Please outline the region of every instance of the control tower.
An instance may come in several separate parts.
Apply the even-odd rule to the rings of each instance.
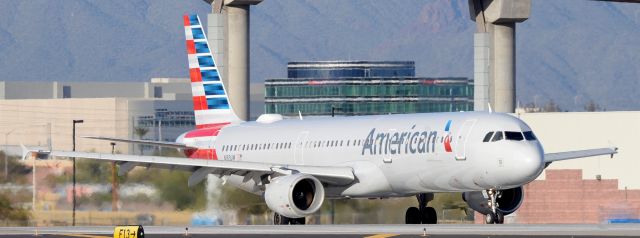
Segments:
[[[229,98],[235,112],[242,120],[249,120],[249,100],[250,70],[249,72],[250,58],[249,34],[250,24],[250,13],[249,9],[251,5],[259,4],[263,0],[203,0],[212,6],[212,13],[208,15],[207,30],[209,44],[213,51],[213,55],[223,79],[223,82],[229,93]]]
[[[469,0],[470,18],[477,24],[477,30],[474,36],[474,108],[478,111],[486,110],[489,102],[495,111],[500,112],[513,113],[515,109],[516,70],[515,63],[515,51],[516,23],[523,22],[529,18],[531,10],[531,0]]]

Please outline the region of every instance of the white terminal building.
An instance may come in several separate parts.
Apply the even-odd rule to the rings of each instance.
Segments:
[[[5,145],[7,152],[14,154],[19,153],[19,144],[46,146],[51,142],[53,148],[59,150],[72,150],[72,120],[83,120],[84,123],[76,125],[76,150],[83,151],[112,152],[110,142],[80,138],[83,136],[102,136],[139,139],[141,134],[136,134],[136,128],[144,128],[148,131],[141,138],[154,140],[173,141],[180,134],[194,127],[191,93],[189,78],[154,78],[147,82],[44,82],[6,81],[0,82],[0,145]],[[125,143],[116,143],[115,150],[122,153],[134,153],[133,145]],[[139,153],[137,147],[135,153]]]
[[[530,126],[544,147],[545,153],[606,147],[619,147],[618,153],[611,158],[610,156],[601,156],[554,162],[547,169],[582,169],[583,179],[595,179],[599,180],[612,179],[618,179],[618,189],[622,190],[629,189],[640,190],[640,173],[636,172],[640,155],[637,137],[640,133],[640,111],[615,111],[613,112],[562,112],[540,113],[528,113],[516,114]],[[607,194],[595,194],[592,196],[607,196]],[[539,178],[544,180],[544,172]]]

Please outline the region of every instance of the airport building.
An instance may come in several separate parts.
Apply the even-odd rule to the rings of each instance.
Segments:
[[[637,136],[640,132],[640,111],[621,111],[617,112],[570,112],[524,113],[515,114],[530,126],[544,147],[545,153],[549,153],[608,147],[619,147],[618,154],[612,156],[599,156],[554,162],[533,182],[524,186],[525,192],[522,207],[513,214],[505,218],[506,223],[588,223],[599,224],[620,221],[640,222],[640,173],[636,173],[640,150],[637,144]],[[476,223],[483,223],[483,217],[476,214]]]
[[[83,136],[101,136],[136,139],[141,138],[154,140],[173,141],[182,133],[195,127],[189,79],[167,78],[155,78],[148,82],[36,82],[8,81],[0,82],[0,142],[11,154],[18,154],[18,144],[48,146],[50,141],[53,148],[60,150],[72,150],[72,120],[81,120],[85,122],[76,125],[77,141],[77,150],[85,151],[94,150],[98,152],[112,152],[110,142],[79,138]],[[127,143],[117,143],[115,150],[124,153],[139,153],[138,149]]]
[[[437,78],[415,77],[415,62],[407,61],[319,61],[315,62],[290,62],[287,67],[288,77],[284,78],[266,79],[265,84],[265,113],[281,114],[285,116],[297,116],[299,112],[305,115],[345,115],[349,116],[358,115],[434,112],[457,111],[473,111],[473,88],[472,81],[466,78],[449,77],[445,78]]]

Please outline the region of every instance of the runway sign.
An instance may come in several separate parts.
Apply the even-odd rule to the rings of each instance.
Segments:
[[[114,230],[114,235],[113,233],[114,238],[144,238],[144,230],[142,226],[140,225],[126,225],[122,226],[116,226]]]

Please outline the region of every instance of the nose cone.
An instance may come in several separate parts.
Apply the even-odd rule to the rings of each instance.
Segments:
[[[543,158],[544,158],[542,147],[537,143],[530,142],[519,146],[513,152],[513,157],[506,163],[505,178],[508,178],[505,183],[511,186],[517,186],[526,184],[538,177],[544,168]]]

